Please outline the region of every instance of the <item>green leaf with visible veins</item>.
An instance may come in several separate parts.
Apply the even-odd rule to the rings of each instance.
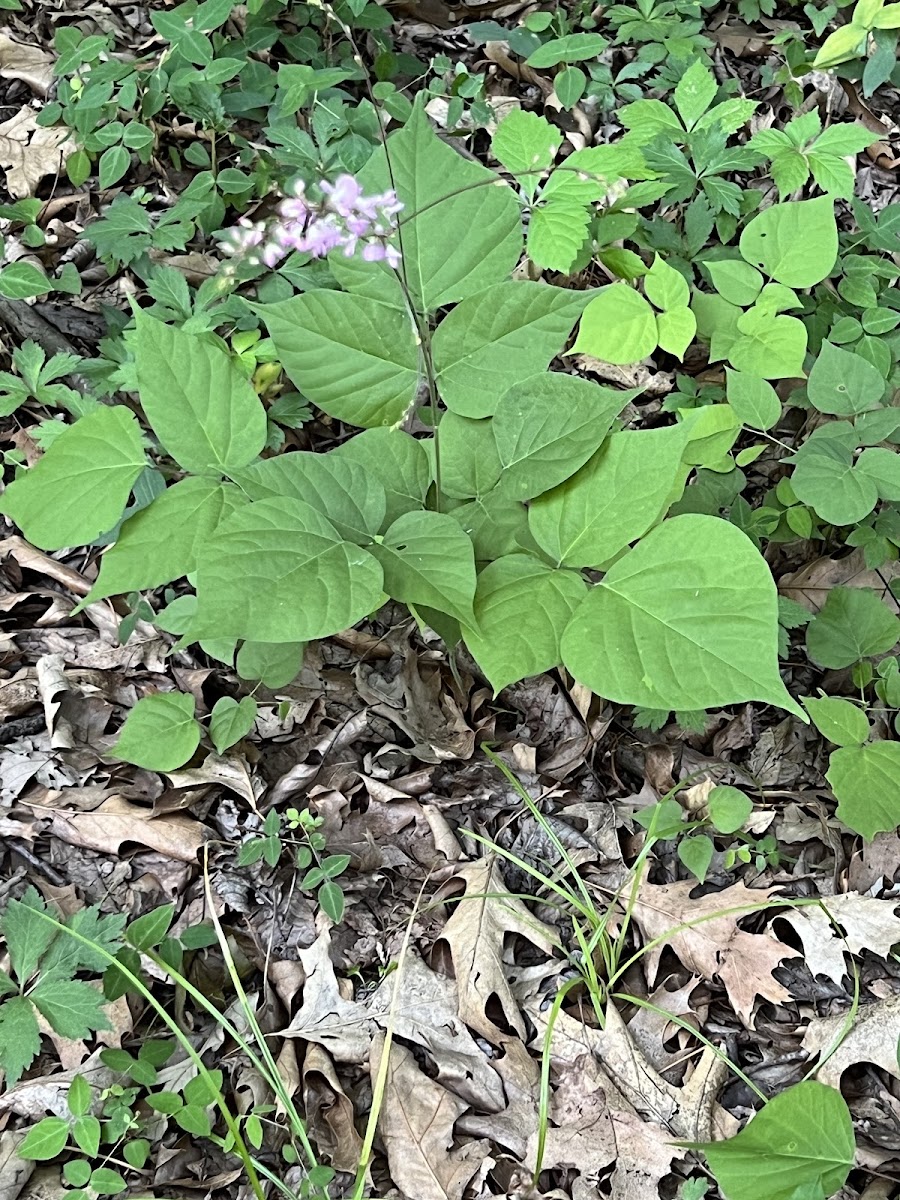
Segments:
[[[900,824],[900,743],[881,741],[863,745],[842,747],[831,754],[826,777],[838,801],[837,817],[852,830],[870,840],[880,832],[893,832]]]
[[[475,565],[472,543],[451,515],[422,511],[403,515],[387,530],[382,543],[371,546],[371,553],[381,563],[384,573],[384,589],[394,598],[409,604],[420,604],[445,612],[461,621],[471,621],[472,605],[476,584]]]
[[[124,406],[102,406],[65,429],[36,464],[7,487],[0,507],[22,530],[28,540],[46,551],[89,543],[113,527],[121,516],[134,483],[146,464],[141,431],[133,415]]]
[[[14,1087],[23,1073],[32,1063],[40,1051],[40,1034],[31,1001],[22,996],[15,996],[0,1004],[0,1067],[4,1074],[6,1090]]]
[[[551,166],[562,141],[561,132],[545,118],[535,113],[515,108],[498,125],[493,135],[491,148],[498,161],[513,175],[529,199],[533,198],[541,173]]]
[[[32,1127],[16,1148],[19,1157],[37,1161],[46,1161],[56,1158],[62,1151],[68,1141],[69,1133],[69,1126],[67,1121],[60,1117],[51,1116],[45,1118]]]
[[[195,702],[192,695],[175,692],[168,692],[145,697],[133,707],[110,754],[114,757],[150,770],[170,771],[182,766],[191,758],[200,742],[201,730],[194,716]]]
[[[82,604],[111,595],[143,590],[171,582],[191,573],[196,569],[198,550],[214,532],[221,520],[243,502],[244,498],[237,488],[207,479],[194,477],[185,479],[168,488],[147,506],[123,523],[119,537],[113,547],[103,556],[99,578]]]
[[[46,953],[58,932],[53,923],[40,915],[46,911],[46,904],[33,887],[29,887],[21,900],[10,900],[0,922],[0,929],[6,942],[13,973],[23,987],[35,973],[39,960]]]
[[[47,981],[41,980],[29,994],[35,1005],[54,1030],[63,1037],[71,1039],[85,1039],[94,1031],[113,1028],[105,1011],[103,993],[89,984],[78,981]]]
[[[406,511],[421,509],[431,480],[431,469],[427,453],[420,441],[400,429],[377,428],[365,431],[347,440],[328,453],[337,457],[347,458],[360,463],[380,481],[385,491],[386,507],[383,529]]]
[[[769,568],[750,540],[731,523],[709,516],[686,514],[664,521],[611,567],[601,582],[589,592],[564,632],[561,645],[563,662],[576,679],[607,700],[658,709],[699,710],[749,700],[767,701],[807,719],[804,712],[786,691],[778,670],[777,592]]]
[[[528,230],[526,247],[528,256],[535,265],[542,268],[563,273],[570,272],[587,238],[591,217],[591,211],[579,201],[550,195],[532,209]]]
[[[740,251],[744,259],[760,269],[778,282],[792,288],[809,288],[820,282],[830,274],[837,258],[838,240],[833,200],[826,196],[817,199],[772,205],[752,219],[741,234]]]
[[[198,473],[226,474],[251,462],[265,446],[267,428],[266,413],[251,384],[226,351],[204,338],[138,313],[135,352],[137,377],[143,410],[164,448],[186,470]]]

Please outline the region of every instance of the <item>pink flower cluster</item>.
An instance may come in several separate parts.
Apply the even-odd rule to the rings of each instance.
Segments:
[[[393,269],[400,265],[400,253],[388,240],[396,229],[395,216],[404,208],[393,190],[366,197],[354,176],[343,174],[333,184],[323,180],[318,186],[325,198],[318,204],[308,198],[302,181],[295,185],[291,194],[280,203],[274,223],[252,222],[245,218],[227,233],[222,245],[223,252],[232,256],[245,255],[251,264],[273,268],[293,251],[304,252],[317,259],[340,247],[345,257],[352,257],[361,245],[361,257],[369,262],[386,261]]]

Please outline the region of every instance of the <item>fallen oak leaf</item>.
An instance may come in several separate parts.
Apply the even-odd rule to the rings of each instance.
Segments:
[[[668,946],[686,967],[709,981],[720,979],[737,1013],[747,1028],[752,1028],[752,1013],[757,995],[777,1005],[791,998],[788,990],[773,978],[772,971],[786,959],[799,957],[797,950],[777,940],[769,931],[757,934],[741,930],[739,920],[766,903],[774,889],[750,890],[740,882],[718,892],[695,898],[690,895],[698,887],[692,880],[663,885],[641,883],[632,914],[646,939],[654,944],[644,955],[649,985],[655,982],[662,950]]]
[[[100,851],[107,854],[120,855],[123,844],[134,843],[147,847],[178,861],[194,863],[200,850],[209,838],[211,832],[198,821],[181,814],[153,817],[149,810],[130,802],[118,794],[113,794],[93,811],[52,810],[50,833],[67,844]]]
[[[814,1018],[810,1021],[801,1046],[810,1056],[827,1054],[826,1061],[815,1071],[815,1077],[822,1083],[839,1089],[842,1072],[859,1063],[872,1063],[900,1080],[900,1067],[897,1048],[900,1043],[900,996],[891,996],[861,1006],[853,1020],[852,1026],[833,1053],[828,1053],[841,1037],[849,1016],[844,1014],[823,1018]]]
[[[794,929],[802,944],[806,963],[813,975],[821,974],[840,984],[847,971],[844,953],[860,954],[863,949],[869,949],[881,958],[887,958],[893,946],[900,941],[900,919],[895,915],[896,901],[879,899],[853,892],[828,897],[819,905],[804,905],[787,913],[780,913],[777,919],[785,921]],[[838,935],[830,917],[844,929],[843,939]]]
[[[43,49],[15,41],[4,32],[0,32],[0,77],[25,82],[33,91],[42,96],[47,95],[54,81],[53,66],[54,58]]]
[[[67,157],[78,149],[68,129],[58,127],[40,127],[37,122],[37,114],[26,104],[9,120],[0,125],[0,166],[5,170],[7,190],[16,199],[32,196],[43,178],[48,175],[59,175]]]

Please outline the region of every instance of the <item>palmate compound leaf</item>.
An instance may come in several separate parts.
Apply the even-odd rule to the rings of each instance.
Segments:
[[[146,461],[140,428],[133,415],[123,406],[101,406],[66,429],[35,465],[8,486],[2,500],[2,511],[16,523],[30,542],[46,551],[89,543],[114,526],[121,516],[134,483],[145,467]]]
[[[599,448],[606,437],[616,416],[639,394],[639,389],[618,391],[560,373],[533,375],[509,388],[500,399],[492,423],[493,434],[500,463],[505,494],[521,501],[533,498],[563,482],[578,471]]]
[[[496,693],[510,683],[551,669],[560,663],[560,636],[586,592],[586,585],[579,573],[549,567],[530,555],[522,553],[502,557],[489,564],[479,575],[474,604],[475,624],[462,628],[466,645],[488,678]]]
[[[110,752],[111,756],[149,770],[162,771],[175,770],[190,759],[199,745],[202,730],[194,717],[195,703],[193,695],[177,692],[166,692],[146,697],[138,701],[129,714],[116,743]]]
[[[587,354],[606,362],[623,365],[639,362],[656,348],[658,340],[656,318],[650,304],[635,289],[624,283],[616,283],[602,289],[591,301],[582,315],[578,336],[572,352]]]
[[[475,563],[472,542],[452,515],[420,510],[403,515],[387,530],[381,543],[371,546],[371,553],[381,564],[384,574],[384,588],[389,595],[408,604],[420,604],[448,614],[463,622],[470,622],[476,584]]]
[[[666,520],[612,566],[600,584],[589,592],[562,636],[562,661],[577,680],[608,700],[648,707],[693,711],[749,700],[770,702],[806,719],[804,712],[786,691],[778,671],[777,593],[768,566],[748,538],[732,524],[714,517],[686,514]]]
[[[364,431],[342,443],[330,455],[361,463],[369,473],[379,480],[385,490],[386,506],[384,526],[388,525],[404,513],[422,508],[431,480],[431,468],[428,456],[421,442],[402,430],[391,428],[377,428]]]
[[[592,292],[576,292],[525,280],[499,283],[460,303],[439,325],[433,337],[432,354],[441,397],[450,410],[463,416],[479,418],[491,415],[505,388],[546,369],[553,357],[561,351],[574,324],[591,299]]]
[[[240,508],[227,519],[201,551],[197,574],[198,616],[192,629],[193,637],[234,637],[263,642],[303,642],[327,636],[349,627],[382,604],[382,568],[369,552],[342,539],[333,525],[315,509],[296,499],[260,500]]]
[[[258,308],[286,372],[301,393],[330,416],[358,427],[397,426],[414,400],[419,374],[419,352],[411,320],[403,310],[368,297],[322,289]]]
[[[206,339],[139,313],[136,318],[135,358],[142,408],[164,448],[184,469],[196,473],[225,474],[252,461],[265,446],[267,424],[265,411],[251,384],[226,351]]]
[[[690,1148],[702,1150],[726,1200],[796,1200],[798,1195],[810,1195],[833,1196],[843,1185],[855,1160],[855,1141],[851,1116],[839,1091],[814,1081],[804,1081],[778,1094],[763,1107],[743,1130],[734,1137],[712,1143],[689,1143]]]
[[[367,545],[379,530],[385,517],[386,499],[384,488],[376,476],[361,462],[329,453],[301,452],[285,454],[253,464],[242,471],[232,473],[232,478],[252,500],[291,498],[309,505],[327,517],[341,536],[358,544]]]
[[[529,508],[529,527],[537,544],[561,567],[600,567],[655,524],[679,495],[690,469],[682,461],[688,438],[687,425],[679,425],[660,429],[616,432],[572,478],[536,499]]]
[[[519,206],[512,189],[487,168],[467,159],[437,137],[421,107],[417,106],[404,128],[391,134],[383,148],[376,150],[358,176],[367,193],[380,192],[393,187],[405,207],[399,217],[398,243],[403,259],[402,270],[412,296],[422,311],[430,312],[446,304],[462,300],[508,277],[521,255],[524,240]]]
[[[833,199],[827,195],[816,199],[776,204],[760,213],[750,221],[741,235],[739,246],[744,259],[778,282],[792,288],[809,288],[825,279],[833,269],[838,254],[838,240]]]
[[[197,550],[213,533],[221,520],[246,500],[237,488],[206,478],[193,477],[185,479],[168,488],[146,507],[124,522],[116,543],[103,557],[98,580],[82,603],[86,604],[107,596],[143,590],[171,582],[191,573],[197,565]]]
[[[870,841],[878,832],[893,832],[900,824],[900,742],[879,741],[856,746],[846,746],[832,752],[826,777],[838,802],[836,816],[849,828]]]

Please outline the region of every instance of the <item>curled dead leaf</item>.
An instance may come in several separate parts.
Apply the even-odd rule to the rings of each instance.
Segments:
[[[193,863],[209,835],[208,829],[198,821],[180,814],[153,817],[150,811],[130,802],[115,793],[93,811],[83,812],[56,810],[51,814],[51,834],[67,844],[96,850],[118,856],[124,844],[133,843],[148,847],[176,860]]]
[[[37,114],[26,104],[12,117],[0,126],[0,165],[5,171],[7,189],[12,197],[19,199],[34,195],[42,179],[48,175],[59,175],[68,156],[78,148],[69,130],[61,127],[40,127],[37,123]]]

